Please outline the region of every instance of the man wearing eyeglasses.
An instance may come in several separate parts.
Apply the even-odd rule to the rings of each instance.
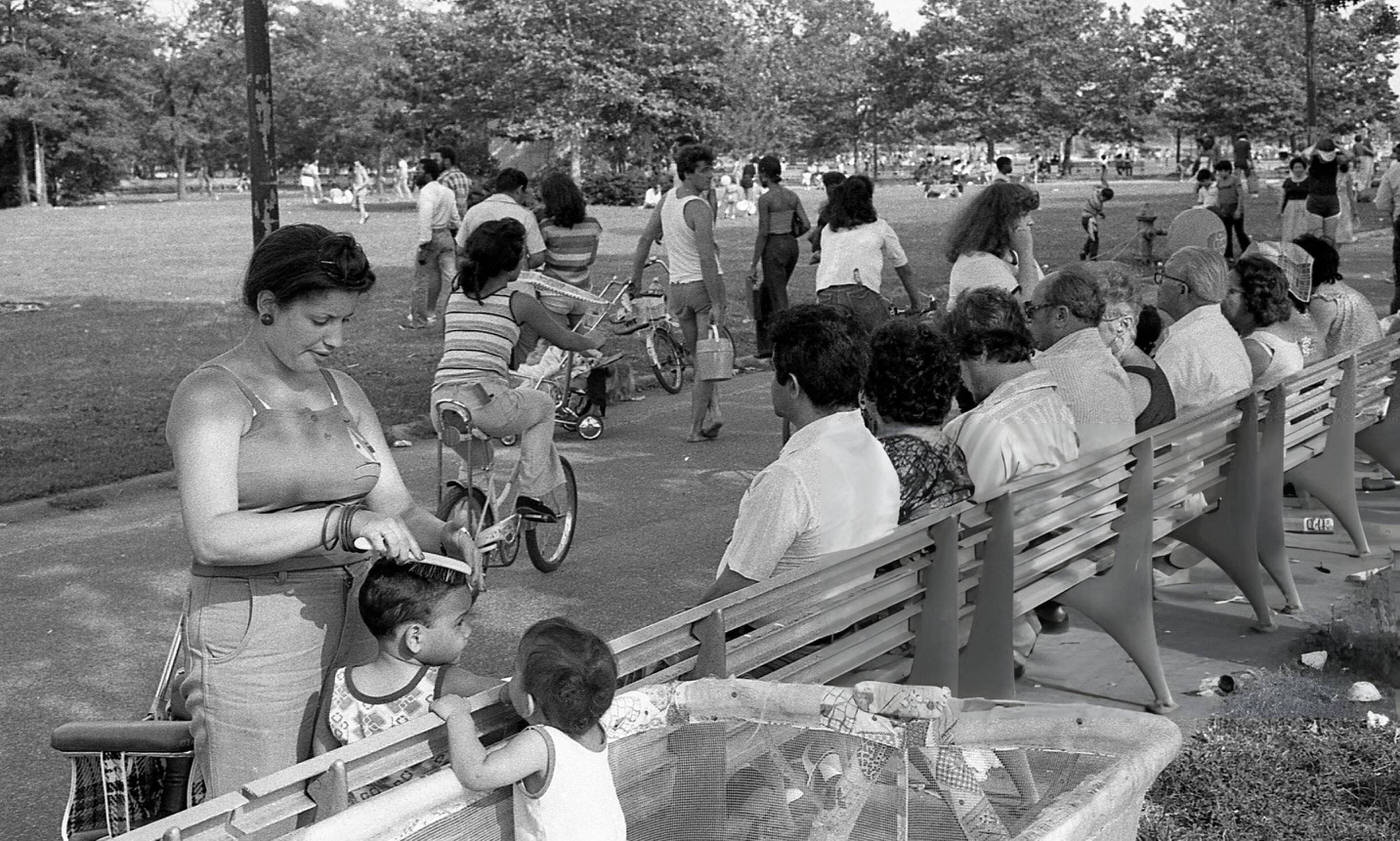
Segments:
[[[1083,264],[1072,264],[1047,277],[1036,289],[1025,307],[1028,325],[1038,352],[1031,360],[1035,368],[1050,372],[1059,387],[1058,393],[1074,415],[1081,453],[1117,446],[1135,434],[1135,411],[1127,373],[1105,344],[1097,327],[1106,307],[1098,282]]]
[[[1223,314],[1220,305],[1228,290],[1228,266],[1220,254],[1206,248],[1191,246],[1179,250],[1166,261],[1155,277],[1158,288],[1158,307],[1175,320],[1154,358],[1167,377],[1177,404],[1178,417],[1209,406],[1252,386],[1252,369],[1242,342]]]

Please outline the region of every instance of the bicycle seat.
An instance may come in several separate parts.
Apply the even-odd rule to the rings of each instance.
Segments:
[[[472,423],[471,408],[456,400],[443,400],[436,404],[439,421],[441,439],[444,445],[456,449],[465,441],[470,443],[473,438],[477,442],[467,447],[470,456],[471,467],[487,467],[493,462],[494,452],[489,436]],[[479,386],[474,386],[485,398],[477,408],[485,405],[490,399]]]

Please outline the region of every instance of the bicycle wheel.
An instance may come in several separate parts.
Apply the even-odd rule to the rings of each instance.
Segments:
[[[682,389],[684,361],[684,352],[669,331],[663,328],[657,328],[648,334],[646,343],[649,360],[656,380],[665,391],[672,394],[678,393]]]
[[[486,509],[484,522],[481,517],[486,497],[482,489],[475,487],[468,488],[456,482],[451,482],[437,513],[439,518],[445,522],[455,521],[467,523],[469,532],[475,537],[479,526],[486,529],[494,524],[494,513]],[[501,544],[485,555],[485,565],[500,567],[513,565],[518,556],[521,541],[517,539],[507,543]]]
[[[525,526],[525,544],[533,565],[542,572],[553,572],[562,564],[570,547],[576,526],[577,502],[577,489],[574,471],[569,461],[561,457],[560,461],[565,479],[564,484],[541,500],[557,513],[557,522],[551,523],[527,522]]]

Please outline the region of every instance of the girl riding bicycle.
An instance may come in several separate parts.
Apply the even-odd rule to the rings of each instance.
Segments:
[[[554,401],[548,394],[528,387],[511,388],[508,364],[523,325],[528,325],[549,342],[570,351],[596,351],[604,340],[571,332],[553,318],[535,296],[511,286],[520,277],[526,230],[517,220],[505,219],[482,223],[467,238],[445,314],[444,351],[435,375],[432,391],[433,421],[441,434],[438,406],[449,401],[468,406],[474,427],[492,437],[519,435],[521,470],[516,509],[529,518],[551,522],[556,514],[542,499],[564,483],[564,474],[553,443]],[[465,461],[467,441],[453,447]]]

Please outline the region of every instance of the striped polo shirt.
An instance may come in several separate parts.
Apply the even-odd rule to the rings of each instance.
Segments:
[[[596,256],[602,229],[601,224],[592,217],[586,217],[574,227],[564,227],[547,220],[541,222],[541,232],[546,243],[545,258],[542,272],[548,276],[578,287],[587,287],[589,279],[589,269]]]
[[[508,366],[512,351],[519,338],[520,330],[510,311],[511,288],[507,287],[479,301],[456,290],[449,296],[444,318],[444,351],[434,377],[434,386],[457,385],[485,381],[508,382]]]

